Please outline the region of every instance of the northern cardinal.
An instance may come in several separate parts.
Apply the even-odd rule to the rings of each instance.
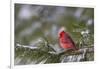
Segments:
[[[74,42],[67,32],[65,32],[65,28],[63,27],[61,27],[58,33],[59,43],[61,47],[61,48],[69,50],[76,50],[77,49]]]

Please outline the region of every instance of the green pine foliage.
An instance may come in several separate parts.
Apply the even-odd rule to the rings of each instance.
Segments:
[[[58,33],[57,35],[58,29],[62,26],[64,26],[66,28],[66,32],[70,32],[69,33],[74,41],[77,47],[79,48],[90,47],[94,46],[94,9],[92,8],[71,7],[67,7],[61,6],[63,7],[57,6],[36,5],[24,4],[15,4],[15,40],[15,47],[14,45],[15,51],[15,65],[33,64],[37,64],[42,63],[40,64],[55,63],[60,63],[66,60],[66,62],[71,62],[69,61],[68,61],[69,56],[66,56],[66,54],[58,54],[58,51],[61,51],[58,40]],[[86,53],[85,59],[79,61],[93,61],[94,59],[94,52],[90,52],[92,53]],[[17,43],[22,45],[33,46],[37,47],[36,49],[32,49],[28,48],[20,47],[17,46]],[[75,56],[74,58],[78,58],[78,55],[77,57]],[[63,59],[66,57],[67,57],[67,59]],[[55,53],[57,54],[54,54]]]

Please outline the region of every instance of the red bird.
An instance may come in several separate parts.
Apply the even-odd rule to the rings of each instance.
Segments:
[[[61,47],[62,48],[66,50],[66,49],[69,50],[76,50],[77,49],[74,42],[71,37],[70,37],[68,33],[65,32],[65,28],[63,27],[61,28],[60,29],[58,33],[59,43]]]

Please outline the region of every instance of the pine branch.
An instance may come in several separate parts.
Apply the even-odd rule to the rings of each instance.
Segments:
[[[16,47],[20,47],[32,49],[36,49],[39,48],[35,46],[23,45],[17,43],[16,46]]]
[[[94,47],[93,46],[89,47],[81,48],[77,50],[73,51],[69,50],[64,50],[60,52],[55,51],[51,50],[47,51],[49,50],[46,50],[47,48],[44,50],[41,49],[43,48],[36,46],[38,47],[34,46],[30,46],[26,45],[16,44],[16,47],[23,49],[25,48],[26,49],[31,51],[33,51],[29,53],[28,51],[28,55],[26,54],[27,55],[23,57],[31,56],[29,57],[32,58],[33,61],[33,59],[37,61],[36,62],[35,64],[39,63],[43,61],[45,62],[43,63],[51,63],[66,62],[73,62],[76,61],[74,62],[83,61],[87,61],[88,60],[87,55],[88,52],[90,54],[94,52]]]
[[[80,49],[73,51],[67,50],[60,53],[58,54],[61,55],[65,55],[63,54],[68,55],[77,55],[81,54],[85,53],[83,54],[90,53],[94,52],[94,47],[92,46],[90,47],[80,48]]]
[[[88,53],[94,52],[94,47],[92,46],[90,47],[80,48],[79,50],[73,51],[68,50],[64,50],[60,52],[49,51],[48,53],[53,54],[59,55],[57,54],[62,55],[64,54],[69,55],[76,55],[84,53],[86,51]],[[38,47],[34,46],[25,46],[27,45],[16,44],[17,47],[20,47],[32,49],[38,49]]]

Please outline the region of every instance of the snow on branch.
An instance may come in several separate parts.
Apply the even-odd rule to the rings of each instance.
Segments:
[[[78,49],[79,50],[73,51],[72,52],[65,50],[67,51],[64,50],[60,52],[55,52],[57,51],[53,52],[55,51],[50,51],[47,53],[54,54],[58,54],[62,55],[67,53],[67,55],[71,54],[69,55],[76,55],[84,53],[82,52],[86,53],[84,52],[89,53],[94,52],[94,47],[92,45],[91,47],[87,47]],[[17,47],[27,48],[32,49],[38,49],[38,47],[34,46],[30,46],[26,45],[16,44]]]
[[[70,55],[76,55],[83,54],[90,53],[94,52],[94,47],[92,46],[90,47],[85,48],[87,47],[83,48],[81,48],[75,51],[69,52],[71,51],[64,51],[58,54],[63,55],[63,54]]]
[[[73,51],[68,50],[64,50],[57,52],[54,48],[51,52],[51,50],[46,52],[48,52],[48,54],[57,55],[61,57],[62,58],[61,62],[63,63],[64,62],[74,62],[85,61],[86,59],[87,53],[93,53],[94,51],[94,47],[92,45],[91,47],[87,47],[81,48],[77,50]],[[42,50],[37,46],[33,46],[35,45],[31,46],[26,45],[16,44],[16,47],[25,48],[27,48],[33,50],[37,49]],[[56,51],[53,51],[54,50]]]
[[[17,47],[20,47],[32,49],[37,49],[39,47],[34,46],[30,46],[26,45],[16,44]]]

